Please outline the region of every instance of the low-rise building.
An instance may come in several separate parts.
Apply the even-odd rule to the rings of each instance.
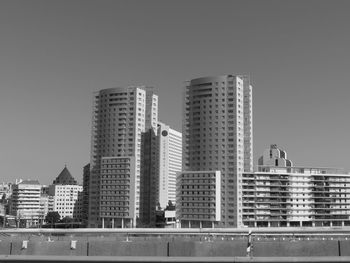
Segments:
[[[40,183],[36,180],[26,180],[14,185],[12,193],[11,200],[10,214],[16,217],[19,227],[29,227],[34,226],[39,224],[41,215],[40,210],[41,187]]]
[[[12,192],[12,185],[14,184],[10,183],[6,183],[2,182],[4,183],[0,184],[0,199],[7,199],[11,196]]]
[[[101,157],[101,170],[100,198],[100,217],[102,221],[102,228],[134,227],[136,222],[135,205],[135,192],[139,192],[139,189],[135,189],[135,182],[136,178],[134,177],[135,171],[134,161],[135,161],[134,157]]]
[[[339,169],[331,168],[298,167],[292,166],[292,162],[288,160],[285,152],[273,145],[270,149],[271,155],[267,158],[260,158],[260,160],[267,160],[257,167],[256,172],[250,173],[243,173],[242,184],[243,193],[241,206],[243,211],[243,224],[250,227],[287,227],[318,226],[350,226],[350,175],[345,173]]]
[[[77,184],[76,180],[72,176],[66,166],[59,175],[49,187],[49,194],[52,198],[52,209],[49,203],[49,211],[55,211],[59,213],[61,218],[62,219],[66,217],[72,218],[77,221],[81,221],[82,215],[82,197],[81,192],[83,191],[83,187]]]
[[[181,172],[177,178],[177,189],[176,212],[176,217],[180,222],[181,227],[185,228],[198,227],[214,227],[221,219],[221,175],[220,171],[189,171],[185,172]]]

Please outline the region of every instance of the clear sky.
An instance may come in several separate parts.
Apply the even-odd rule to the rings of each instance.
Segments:
[[[12,181],[16,178],[37,179],[44,184],[51,183],[66,164],[74,177],[82,182],[82,167],[89,162],[90,150],[91,112],[92,91],[111,87],[144,84],[155,86],[158,91],[160,106],[160,120],[181,131],[181,97],[183,81],[198,77],[228,74],[249,74],[253,85],[254,117],[254,160],[272,143],[276,143],[287,152],[296,165],[324,166],[350,168],[349,158],[350,70],[350,1],[270,0],[242,1],[149,1],[29,0],[0,0],[0,181]]]

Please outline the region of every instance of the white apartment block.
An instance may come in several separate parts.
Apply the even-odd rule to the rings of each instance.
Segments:
[[[287,155],[285,151],[278,149],[276,145],[271,145],[271,148],[265,151],[263,156],[259,160],[259,165],[257,171],[253,173],[243,173],[243,192],[242,204],[243,212],[243,224],[250,227],[291,227],[324,226],[350,226],[350,175],[342,173],[341,169],[329,168],[299,167],[292,166],[292,162],[287,159]]]
[[[159,123],[158,126],[159,166],[159,184],[158,188],[159,193],[158,200],[160,207],[164,209],[168,204],[170,200],[174,205],[176,201],[176,179],[177,173],[181,172],[182,166],[182,133],[179,132],[171,128],[167,125],[163,123]]]
[[[221,220],[221,171],[201,171],[197,172],[193,171],[194,172],[182,172],[177,178],[177,187],[176,218],[180,219],[180,224],[183,228],[187,227],[189,228],[193,227],[202,228],[215,227]]]
[[[244,171],[252,171],[253,167],[252,102],[252,88],[247,77],[243,76],[224,75],[226,76],[197,78],[186,82],[184,91],[183,120],[183,172],[198,171],[221,171],[221,218],[220,227],[238,227],[243,226],[242,219],[242,209],[241,204],[242,190],[240,187],[242,180],[242,175]]]
[[[10,214],[16,217],[21,227],[27,227],[31,226],[38,225],[41,218],[42,218],[40,206],[41,190],[41,186],[38,181],[34,180],[25,180],[17,184],[13,185],[10,209]]]
[[[133,209],[132,213],[135,218],[139,217],[140,201],[141,137],[142,133],[149,129],[153,129],[156,133],[158,118],[158,97],[151,87],[137,86],[138,87],[117,88],[105,89],[95,93],[93,101],[92,127],[91,150],[90,169],[89,190],[88,194],[89,198],[88,227],[102,227],[104,214],[101,210],[101,160],[105,157],[134,157],[132,172],[134,171],[132,175],[134,182],[132,197],[133,203],[129,203],[129,209]],[[114,184],[115,191],[119,191],[119,186]],[[115,221],[123,218],[116,216]],[[137,220],[133,220],[134,225]]]
[[[82,209],[82,201],[79,197],[80,193],[83,191],[83,187],[79,185],[49,185],[49,195],[52,196],[52,211],[57,211],[60,215],[61,220],[66,217],[73,218],[79,220],[81,219]]]

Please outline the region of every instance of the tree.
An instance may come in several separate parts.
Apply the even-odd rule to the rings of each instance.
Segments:
[[[170,199],[168,202],[167,208],[166,206],[165,210],[170,211],[175,211],[175,206]]]
[[[6,194],[4,193],[1,198],[1,202],[2,204],[6,204],[7,200],[6,199]]]
[[[48,212],[45,218],[45,221],[49,224],[51,224],[51,227],[54,227],[52,226],[60,221],[60,216],[58,212],[56,211],[51,211],[53,212]]]
[[[67,216],[63,218],[60,220],[60,223],[70,223],[74,222],[74,219],[70,217]]]

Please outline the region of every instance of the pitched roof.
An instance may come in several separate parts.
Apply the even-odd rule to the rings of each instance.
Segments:
[[[66,166],[65,166],[63,170],[61,172],[56,178],[53,182],[54,185],[77,185],[77,181],[74,179],[69,171]]]

